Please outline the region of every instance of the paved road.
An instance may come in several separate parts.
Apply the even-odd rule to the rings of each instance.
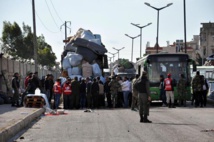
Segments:
[[[214,131],[202,132],[202,130],[209,129],[214,129],[214,111],[213,106],[209,106],[206,108],[200,108],[188,107],[184,108],[180,107],[174,108],[169,108],[157,106],[153,106],[151,109],[149,119],[153,121],[153,124],[140,123],[138,113],[129,109],[100,109],[90,113],[82,110],[75,110],[65,111],[69,114],[65,115],[53,116],[45,116],[43,117],[24,133],[15,140],[18,142],[27,142],[31,141],[36,142],[55,142],[59,141],[64,142],[111,142],[213,142],[214,138]]]

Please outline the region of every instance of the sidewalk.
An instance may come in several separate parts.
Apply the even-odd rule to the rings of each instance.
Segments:
[[[11,107],[11,104],[3,104],[5,105],[0,105],[0,142],[6,142],[15,135],[22,130],[27,126],[34,120],[38,118],[40,116],[45,112],[45,109],[43,108],[35,108],[17,107]]]

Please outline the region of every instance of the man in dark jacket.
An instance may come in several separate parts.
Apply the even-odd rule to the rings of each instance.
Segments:
[[[15,106],[15,102],[17,107],[21,106],[20,105],[18,99],[19,101],[19,88],[20,86],[19,73],[15,73],[12,79],[12,87],[14,91],[12,99],[12,106]]]
[[[140,122],[147,123],[151,123],[153,122],[147,119],[149,118],[147,118],[149,114],[149,104],[151,100],[150,95],[149,84],[149,80],[148,80],[146,71],[143,71],[142,74],[141,78],[137,80],[135,84],[134,83],[134,88],[136,89],[138,93],[139,103],[140,108],[139,111],[140,118]]]
[[[80,103],[79,99],[80,101],[80,82],[79,82],[77,77],[76,76],[72,82],[71,81],[72,91],[72,99],[73,101],[72,106],[73,104],[72,108],[75,107],[77,109],[79,109],[80,105],[79,101]]]
[[[107,99],[107,102],[108,106],[107,107],[111,108],[112,107],[112,103],[111,96],[109,83],[110,83],[109,77],[106,77],[106,82],[104,84],[104,92]]]
[[[91,84],[91,89],[92,99],[93,103],[91,104],[93,104],[93,108],[98,108],[98,100],[99,90],[99,86],[97,81],[95,77],[93,80],[92,86]]]

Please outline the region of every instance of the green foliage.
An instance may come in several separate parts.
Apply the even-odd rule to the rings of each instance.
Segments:
[[[17,23],[15,22],[12,24],[9,22],[4,21],[3,24],[2,41],[4,45],[3,47],[5,48],[4,51],[10,55],[15,59],[18,59],[22,61],[25,61],[33,59],[34,55],[33,32],[32,34],[31,27],[27,25],[26,26],[23,22],[23,32]],[[45,39],[43,35],[42,35],[38,37],[37,36],[38,54],[38,64],[45,65],[51,67],[53,67],[55,64],[56,57],[52,50],[51,46],[47,43],[46,44]]]
[[[129,69],[133,68],[133,64],[127,59],[119,59],[119,65],[124,67],[125,69]]]

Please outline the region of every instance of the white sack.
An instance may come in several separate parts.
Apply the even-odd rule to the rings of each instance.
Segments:
[[[81,68],[79,67],[73,67],[71,73],[71,75],[81,75]]]
[[[66,55],[63,59],[62,64],[63,69],[66,70],[71,67],[69,60],[67,56]]]
[[[67,69],[68,75],[68,76],[72,75],[72,68],[71,67]]]
[[[66,57],[68,57],[70,64],[72,67],[80,65],[83,58],[83,56],[79,54],[72,52],[68,52]]]
[[[98,64],[97,63],[93,63],[95,64],[92,64],[93,71],[93,75],[94,77],[101,76],[102,75],[101,70]]]

